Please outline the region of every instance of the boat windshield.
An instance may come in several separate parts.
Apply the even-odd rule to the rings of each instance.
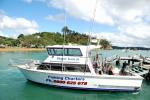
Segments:
[[[65,49],[61,48],[47,48],[48,53],[49,55],[62,56],[63,54],[63,50],[64,52],[64,56],[82,56],[81,50],[78,48],[63,48]]]

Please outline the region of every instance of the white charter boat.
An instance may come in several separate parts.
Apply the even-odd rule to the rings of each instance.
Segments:
[[[99,64],[90,58],[90,51],[89,47],[85,46],[76,46],[56,45],[54,46],[49,46],[47,47],[48,57],[42,63],[36,62],[38,61],[33,61],[29,63],[20,65],[16,65],[26,78],[28,80],[39,83],[46,84],[52,86],[67,88],[75,89],[90,90],[120,91],[139,91],[141,88],[143,78],[140,76],[136,74],[128,72],[124,75],[120,75],[119,71],[114,71],[113,74],[108,72],[109,73],[104,72],[101,68],[97,68],[100,66],[94,66]]]

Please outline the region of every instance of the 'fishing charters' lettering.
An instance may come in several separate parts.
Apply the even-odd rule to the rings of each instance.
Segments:
[[[49,75],[46,79],[46,82],[49,83],[63,84],[74,85],[87,85],[87,82],[85,82],[85,79],[81,77],[69,77],[65,76],[67,77],[57,76],[53,76]]]

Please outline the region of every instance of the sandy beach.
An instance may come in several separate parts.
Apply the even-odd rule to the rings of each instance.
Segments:
[[[5,52],[10,51],[43,51],[47,49],[44,48],[0,48],[0,52],[2,52],[7,51]]]

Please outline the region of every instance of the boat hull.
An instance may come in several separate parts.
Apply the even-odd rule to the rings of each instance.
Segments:
[[[100,90],[109,91],[139,91],[141,87],[142,81],[143,79],[139,76],[135,77],[131,76],[107,75],[89,75],[91,74],[86,75],[86,73],[75,73],[65,72],[51,71],[47,71],[32,69],[28,69],[24,67],[18,67],[19,69],[24,75],[28,80],[39,83],[46,84],[52,86],[60,87],[65,88],[77,89],[86,90],[93,90],[102,91]]]

